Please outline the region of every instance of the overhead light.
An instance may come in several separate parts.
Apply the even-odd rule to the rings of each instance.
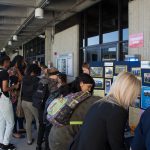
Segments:
[[[0,52],[5,52],[6,50],[4,47]]]
[[[41,8],[36,8],[35,11],[35,18],[39,19],[43,19],[44,17],[44,10]]]
[[[14,35],[13,38],[14,41],[17,41],[18,39],[17,35]]]
[[[12,41],[8,41],[8,45],[11,46],[12,45]]]
[[[45,35],[40,35],[37,37],[45,39]]]

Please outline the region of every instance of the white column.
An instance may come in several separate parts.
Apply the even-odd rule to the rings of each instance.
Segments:
[[[134,0],[129,2],[129,34],[143,33],[144,35],[144,47],[140,48],[129,48],[129,55],[133,55],[137,54],[141,55],[141,59],[144,60],[150,60],[150,15],[149,11],[150,5],[150,0]]]
[[[52,51],[52,28],[46,28],[45,33],[45,64],[48,65],[48,61],[52,62],[52,53],[51,55]]]

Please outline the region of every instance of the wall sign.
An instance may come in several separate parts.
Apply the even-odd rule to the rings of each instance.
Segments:
[[[132,48],[139,48],[144,46],[144,37],[143,33],[139,33],[137,34],[133,34],[129,35],[129,47]]]

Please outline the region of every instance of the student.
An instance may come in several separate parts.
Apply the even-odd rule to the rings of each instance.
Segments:
[[[71,122],[76,125],[70,125],[64,126],[60,128],[53,126],[50,133],[49,140],[51,150],[67,150],[71,141],[72,141],[75,136],[79,131],[82,124],[82,121],[84,121],[85,116],[87,112],[94,102],[95,102],[101,98],[99,97],[92,96],[86,99],[81,103],[79,105],[74,111],[70,119],[70,123]],[[79,82],[75,82],[74,85],[73,92],[77,92],[81,91],[85,92],[93,90],[92,88],[94,84],[94,82],[92,78],[87,74],[84,74],[80,75],[77,81]]]
[[[140,93],[141,83],[135,76],[129,73],[121,73],[113,84],[110,91],[109,95],[105,97],[93,105],[87,115],[83,126],[79,133],[76,137],[71,145],[69,150],[126,150],[124,143],[124,132],[126,124],[128,117],[128,107],[135,101],[139,94]]]
[[[18,84],[14,85],[10,87],[9,86],[9,75],[7,71],[8,68],[10,64],[10,60],[9,56],[8,56],[4,54],[4,55],[1,56],[0,61],[0,148],[4,150],[14,150],[16,149],[14,145],[10,144],[10,138],[13,130],[14,124],[14,120],[13,109],[12,104],[9,97],[9,93],[10,91],[18,88]]]
[[[58,90],[58,79],[59,71],[55,68],[54,67],[50,69],[47,69],[47,76],[42,77],[39,83],[38,88],[36,92],[33,97],[34,100],[35,98],[35,102],[34,106],[38,108],[38,113],[39,125],[38,136],[36,150],[40,150],[42,149],[42,145],[44,136],[45,134],[45,150],[49,150],[49,143],[48,138],[51,127],[51,125],[47,125],[45,121],[44,123],[44,113],[46,100],[55,92]],[[39,98],[43,97],[43,99],[42,100]],[[40,101],[42,101],[42,102],[40,105]],[[36,102],[39,101],[39,104]],[[42,88],[39,87],[43,86],[42,87]],[[37,92],[40,91],[39,93]],[[42,94],[41,92],[42,90]]]
[[[142,115],[139,123],[135,131],[135,133],[131,146],[132,150],[150,150],[150,106],[149,109],[148,107]]]
[[[32,123],[34,117],[34,120],[35,118],[37,129],[39,125],[38,118],[38,113],[37,109],[32,106],[32,97],[37,88],[39,80],[38,75],[40,74],[41,70],[38,66],[39,65],[33,64],[31,65],[27,68],[27,70],[26,74],[23,78],[22,85],[22,106],[25,116],[26,124],[27,140],[27,144],[29,145],[33,145],[31,144],[35,141],[32,138]]]
[[[82,68],[83,73],[90,74],[90,67],[88,63],[83,63]]]
[[[15,56],[11,63],[9,70],[8,70],[10,78],[10,84],[12,85],[18,82],[21,82],[23,77],[25,68],[25,64],[23,56],[19,55],[18,55],[16,56]],[[20,138],[24,137],[19,133],[25,133],[25,130],[23,126],[23,122],[24,118],[18,118],[16,112],[18,100],[19,93],[20,91],[20,87],[19,89],[11,91],[10,94],[10,98],[12,102],[13,106],[14,116],[15,123],[13,131],[13,137],[16,138]],[[19,126],[19,130],[17,130],[17,122]]]

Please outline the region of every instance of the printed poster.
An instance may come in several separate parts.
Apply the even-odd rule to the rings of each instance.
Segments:
[[[150,105],[150,87],[142,87],[141,96],[142,97],[141,100],[141,108],[143,109],[147,109]]]

